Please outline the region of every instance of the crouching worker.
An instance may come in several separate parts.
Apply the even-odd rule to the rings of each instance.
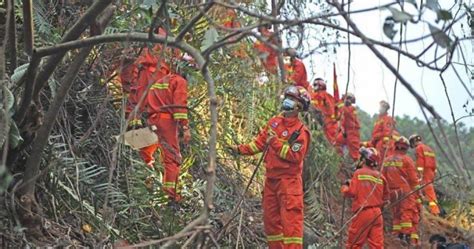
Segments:
[[[263,220],[269,248],[303,248],[303,186],[302,179],[303,161],[307,153],[310,142],[310,132],[298,117],[299,112],[307,111],[310,105],[310,96],[305,88],[298,86],[290,86],[284,90],[284,97],[281,114],[270,119],[266,126],[260,131],[255,140],[247,144],[236,145],[231,148],[236,152],[245,155],[252,155],[262,152],[264,156],[265,167],[266,171],[263,195]]]
[[[350,226],[349,231],[346,248],[355,249],[361,248],[368,242],[369,248],[374,249],[384,248],[383,222],[383,218],[381,214],[381,209],[385,202],[389,197],[386,181],[383,175],[376,169],[380,159],[377,150],[373,148],[365,148],[363,147],[359,150],[361,155],[362,167],[356,170],[351,180],[341,187],[341,191],[345,197],[352,198],[352,211],[355,215]]]

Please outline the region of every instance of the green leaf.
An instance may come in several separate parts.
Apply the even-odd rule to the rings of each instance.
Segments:
[[[451,38],[447,35],[440,29],[430,24],[429,25],[430,31],[433,38],[436,43],[437,44],[442,47],[445,48],[449,47],[452,43],[452,42]]]
[[[387,17],[384,22],[383,29],[384,34],[389,38],[390,38],[392,41],[395,35],[396,35],[397,31],[395,28],[395,23],[392,17]]]
[[[6,99],[6,107],[5,109],[10,112],[13,110],[14,102],[15,104],[15,99],[13,93],[5,86],[7,85],[3,85],[2,89],[3,91],[4,96]]]
[[[437,14],[437,19],[438,21],[441,20],[445,21],[453,19],[453,17],[450,11],[446,10],[443,10],[441,9],[436,12]]]
[[[27,63],[20,66],[15,69],[13,75],[11,77],[12,82],[15,84],[17,84],[26,72],[29,65],[29,63]]]
[[[216,29],[214,27],[210,27],[206,32],[204,36],[204,39],[201,45],[201,51],[203,51],[210,47],[213,43],[217,41],[219,36]]]
[[[159,6],[156,0],[144,0],[142,4],[140,4],[140,7],[144,9],[148,9],[152,8],[153,11],[156,11],[159,7]]]
[[[12,119],[10,125],[9,140],[9,144],[10,148],[14,149],[15,148],[21,144],[24,141],[20,134],[19,130],[16,124]]]
[[[417,6],[416,0],[401,0],[404,2],[413,4],[416,8]]]
[[[425,4],[426,7],[436,12],[440,7],[438,1],[439,0],[427,0]]]
[[[396,22],[404,22],[412,20],[413,16],[410,14],[406,12],[398,10],[398,9],[391,7],[387,7],[390,11],[392,14],[393,20]]]

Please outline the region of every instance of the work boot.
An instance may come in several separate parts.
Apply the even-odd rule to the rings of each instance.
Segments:
[[[406,246],[410,245],[410,238],[408,234],[399,233],[398,238],[402,246]]]

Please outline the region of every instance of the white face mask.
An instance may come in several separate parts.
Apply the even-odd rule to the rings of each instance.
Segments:
[[[385,108],[382,106],[380,106],[379,109],[379,114],[385,114],[387,112],[386,108]]]
[[[290,56],[286,56],[283,58],[284,64],[290,64],[291,62],[291,57]]]

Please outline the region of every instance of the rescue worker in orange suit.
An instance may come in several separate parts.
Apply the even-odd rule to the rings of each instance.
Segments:
[[[263,195],[263,215],[264,229],[267,236],[268,245],[270,249],[283,248],[303,248],[303,186],[302,179],[303,161],[307,153],[310,142],[310,133],[308,129],[298,118],[298,112],[307,111],[310,106],[310,95],[303,87],[289,86],[284,90],[284,99],[282,103],[282,113],[270,119],[267,124],[252,142],[232,147],[234,151],[244,155],[254,155],[263,151],[266,171]]]
[[[393,232],[397,234],[402,242],[410,243],[413,245],[418,245],[419,236],[417,233],[417,229],[413,223],[417,224],[418,214],[418,205],[416,201],[417,193],[410,194],[411,192],[416,190],[420,187],[415,168],[414,162],[407,153],[410,145],[408,139],[402,136],[395,143],[395,151],[384,162],[382,171],[387,180],[390,191],[394,193],[400,198],[405,198],[392,208],[393,216]]]
[[[141,120],[142,113],[147,113],[147,124],[150,126],[155,126],[159,140],[158,144],[145,147],[140,150],[140,155],[149,168],[153,169],[155,161],[154,155],[155,151],[159,150],[162,163],[164,167],[163,190],[172,201],[179,201],[181,198],[177,191],[180,166],[182,159],[179,146],[178,137],[178,127],[183,133],[183,139],[186,144],[190,141],[191,136],[188,124],[187,113],[187,81],[179,75],[171,72],[167,64],[162,60],[158,63],[159,59],[148,52],[139,57],[136,62],[136,66],[131,68],[137,73],[131,74],[137,76],[131,78],[131,84],[127,107],[129,111],[134,109],[138,105],[137,111],[130,117],[129,128],[141,127],[143,123]],[[140,100],[145,93],[146,95],[140,104]],[[129,78],[129,73],[125,75]]]
[[[277,51],[275,50],[264,42],[257,40],[254,45],[254,47],[257,51],[258,56],[260,59],[266,71],[272,74],[277,74],[278,56]],[[271,25],[266,25],[264,26],[259,26],[258,30],[265,41],[278,47],[278,42],[277,38],[274,33],[270,31]]]
[[[360,151],[362,167],[356,170],[351,180],[341,187],[341,191],[345,197],[352,198],[352,212],[355,214],[348,231],[348,236],[346,244],[346,248],[355,249],[361,249],[367,242],[370,249],[379,249],[384,248],[384,230],[383,219],[381,209],[384,204],[389,198],[389,194],[387,186],[387,182],[383,175],[377,170],[379,158],[378,152],[372,147],[368,148],[362,147]]]
[[[432,183],[435,178],[436,174],[436,160],[434,151],[430,147],[423,143],[420,135],[414,134],[409,139],[411,148],[415,149],[416,160],[416,164],[417,170],[421,176],[422,182],[423,184],[427,184],[424,188],[424,197],[428,200],[429,204],[429,209],[432,214],[436,215],[440,215],[440,209],[437,203],[437,198],[436,193],[434,187]]]
[[[294,85],[297,86],[301,86],[305,88],[305,89],[309,91],[309,83],[307,79],[307,72],[304,64],[301,60],[297,58],[297,54],[295,49],[294,48],[290,48],[286,50],[284,61],[285,65],[285,69],[287,70],[287,79],[289,83]]]
[[[381,160],[385,159],[389,154],[393,152],[394,144],[394,140],[398,139],[399,135],[395,128],[395,121],[392,117],[388,115],[388,110],[391,108],[388,102],[382,100],[380,103],[378,119],[375,123],[374,128],[372,134],[371,144],[378,150],[381,155]]]
[[[338,134],[336,138],[336,148],[339,154],[343,156],[343,148],[344,146],[348,149],[350,157],[352,158],[354,162],[358,160],[359,156],[360,132],[360,126],[355,107],[353,105],[355,102],[355,98],[353,94],[347,93],[344,99],[344,105],[341,109],[341,116]]]
[[[336,136],[337,130],[337,123],[335,109],[335,101],[332,95],[329,94],[326,90],[326,84],[324,80],[320,78],[316,78],[313,84],[314,91],[311,97],[313,106],[320,111],[324,118],[324,129],[325,135],[328,141],[332,144],[334,144]]]

